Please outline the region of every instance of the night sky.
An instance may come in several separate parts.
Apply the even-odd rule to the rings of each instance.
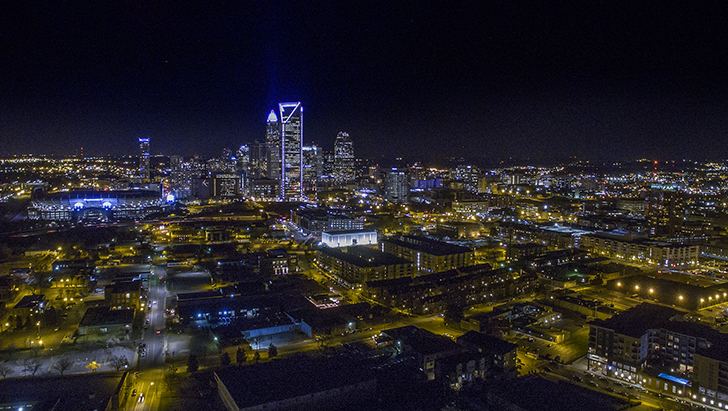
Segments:
[[[462,156],[469,158],[561,158],[571,156],[604,160],[642,157],[664,159],[728,158],[728,3],[721,1],[611,1],[381,2],[236,1],[224,2],[130,1],[59,1],[9,1],[0,6],[0,156],[26,153],[68,155],[83,147],[85,156],[137,154],[136,138],[151,137],[151,153],[213,156],[264,136],[266,114],[281,101],[301,101],[304,106],[304,141],[330,149],[337,132],[346,131],[353,137],[357,156],[373,158],[402,156],[408,159]]]

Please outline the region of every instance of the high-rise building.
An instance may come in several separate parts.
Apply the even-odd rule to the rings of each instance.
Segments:
[[[320,178],[323,173],[323,153],[320,147],[313,145],[311,146],[305,146],[302,148],[303,154],[303,179],[304,189],[309,190],[315,187],[316,180]]]
[[[266,153],[267,157],[266,166],[268,178],[280,181],[281,179],[281,143],[280,124],[278,118],[272,109],[267,118],[266,127],[266,141],[268,150]]]
[[[354,157],[353,142],[348,133],[344,132],[339,132],[334,143],[334,176],[337,181],[342,182],[352,181],[354,178]]]
[[[279,122],[280,126],[281,164],[281,198],[287,201],[299,201],[302,197],[302,170],[303,116],[303,108],[300,102],[293,102],[291,103],[279,103],[279,109],[280,117]]]
[[[650,234],[660,236],[674,236],[680,233],[682,229],[684,216],[684,207],[682,198],[679,192],[654,188],[647,193],[645,208],[645,216]]]
[[[259,179],[268,177],[268,160],[270,156],[267,143],[255,140],[249,144],[249,151],[248,172],[251,179]]]
[[[409,183],[407,173],[405,169],[392,168],[386,171],[385,184],[385,199],[390,202],[401,204],[409,204]]]
[[[324,151],[323,154],[323,171],[322,175],[332,178],[334,177],[334,153],[330,151]]]
[[[139,138],[139,150],[140,148],[138,167],[139,165],[139,176],[144,179],[150,179],[150,138]]]

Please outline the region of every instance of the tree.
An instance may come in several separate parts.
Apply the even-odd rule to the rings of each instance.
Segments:
[[[261,357],[259,352],[257,351],[255,351],[253,358],[254,362],[259,362]]]
[[[43,318],[44,324],[52,325],[55,326],[59,324],[59,319],[60,317],[57,310],[53,307],[48,308],[43,314]]]
[[[13,371],[11,367],[6,363],[2,363],[1,365],[0,363],[0,376],[1,374],[4,379],[9,373],[10,375]]]
[[[270,344],[268,352],[270,358],[276,357],[278,354],[276,345]]]
[[[223,366],[227,366],[231,364],[231,359],[228,353],[224,351],[220,358],[221,364]]]
[[[117,355],[119,356],[110,356],[109,361],[110,365],[116,369],[116,371],[118,371],[123,368],[127,366],[128,366],[128,361],[127,357],[122,355]]]
[[[458,301],[453,300],[447,304],[444,314],[444,320],[445,324],[459,324],[464,318],[464,311],[463,304]]]
[[[42,271],[31,270],[28,280],[28,284],[31,288],[32,294],[35,295],[38,290],[47,287],[49,280],[50,276],[50,272]]]
[[[164,375],[163,380],[168,390],[172,390],[173,388],[177,386],[179,378],[177,374],[177,368],[172,366],[166,370]]]
[[[199,367],[199,366],[198,360],[196,356],[197,355],[191,354],[188,359],[187,364],[187,368],[188,372],[192,373],[197,371]]]
[[[37,360],[35,360],[25,359],[23,363],[23,372],[26,373],[30,373],[34,376],[39,370],[41,367],[41,363]]]
[[[73,365],[73,361],[70,359],[66,357],[62,357],[62,358],[55,362],[52,366],[53,369],[57,371],[62,375]]]
[[[239,346],[236,352],[236,364],[241,365],[247,361],[247,357],[245,351],[240,347]]]

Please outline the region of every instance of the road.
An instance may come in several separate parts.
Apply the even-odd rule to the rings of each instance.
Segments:
[[[146,355],[139,358],[138,367],[139,371],[133,374],[133,391],[127,392],[126,405],[126,410],[133,411],[158,410],[163,388],[163,381],[165,358],[167,350],[167,336],[165,328],[166,308],[167,297],[166,282],[167,275],[166,268],[162,266],[150,266],[149,289],[147,299],[148,307],[145,322],[145,327],[142,333],[142,343],[146,345]]]
[[[149,370],[135,373],[133,377],[134,381],[132,385],[132,390],[128,392],[125,409],[128,411],[145,411],[158,410],[160,405],[161,397],[164,388],[162,384],[164,371],[159,368]]]
[[[149,282],[149,289],[147,299],[148,306],[144,328],[142,332],[142,343],[146,345],[146,355],[140,358],[139,365],[139,369],[147,369],[157,367],[164,364],[166,349],[166,334],[165,325],[167,292],[165,284],[167,276],[166,269],[162,266],[151,266]]]

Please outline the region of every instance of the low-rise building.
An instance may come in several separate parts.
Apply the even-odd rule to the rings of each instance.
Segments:
[[[141,281],[118,281],[105,287],[105,304],[115,310],[124,309],[136,309],[144,306],[141,294]]]
[[[671,308],[648,303],[644,303],[605,320],[594,320],[590,322],[589,346],[587,356],[590,367],[597,366],[611,376],[635,382],[639,381],[641,372],[649,365],[651,368],[668,370],[671,374],[690,375],[706,375],[704,370],[699,371],[700,363],[695,363],[696,352],[709,352],[715,346],[724,346],[728,340],[724,334],[702,324],[679,321],[683,313]]]
[[[518,271],[513,271],[508,268],[493,270],[489,264],[481,264],[412,278],[404,277],[397,279],[374,281],[367,282],[363,290],[366,295],[384,305],[418,314],[430,314],[442,312],[455,297],[466,305],[473,305],[498,301],[529,293],[534,289],[538,282],[536,276]]]
[[[613,231],[608,233],[597,233],[585,235],[581,237],[580,247],[598,255],[639,263],[669,267],[689,266],[698,262],[699,249],[697,245],[687,245],[650,240],[644,237],[634,236],[629,233]]]
[[[465,347],[469,350],[485,354],[486,361],[489,366],[493,366],[510,373],[515,374],[516,370],[516,357],[518,345],[474,331],[469,331],[457,338],[457,343]]]
[[[364,406],[375,394],[377,380],[372,371],[351,361],[338,358],[315,359],[304,356],[300,356],[241,367],[227,367],[216,370],[214,375],[219,397],[228,411],[279,410],[292,410],[330,408],[347,409],[351,406]]]
[[[130,336],[132,331],[132,326],[134,315],[134,309],[121,309],[113,310],[109,307],[93,307],[86,310],[84,316],[79,324],[78,329],[80,336],[103,336],[107,335],[122,338]]]
[[[440,336],[414,326],[406,326],[382,331],[382,335],[391,339],[395,348],[401,353],[409,353],[415,356],[420,369],[424,372],[428,379],[431,380],[441,376],[440,370],[443,368],[437,366],[439,361],[453,355],[465,352],[465,349],[447,337]]]
[[[377,245],[378,239],[376,230],[350,230],[348,231],[325,231],[321,233],[321,240],[326,246],[335,248],[338,247],[346,247],[360,245]]]
[[[414,275],[414,264],[410,261],[373,249],[362,246],[343,248],[323,248],[317,251],[317,261],[320,267],[343,281],[346,285],[350,287],[372,281],[410,277]]]
[[[474,264],[474,251],[469,248],[427,238],[419,236],[400,236],[402,237],[388,239],[382,242],[381,247],[381,251],[406,259],[415,263],[416,270],[421,274],[442,272],[453,269],[469,266]]]

